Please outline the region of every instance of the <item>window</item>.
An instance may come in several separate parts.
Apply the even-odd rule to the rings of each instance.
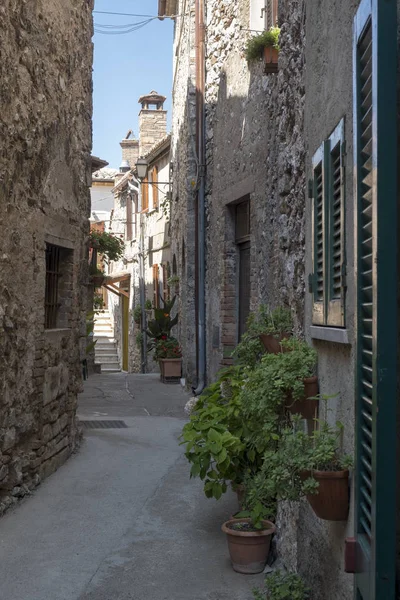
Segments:
[[[147,211],[149,206],[149,188],[148,177],[146,176],[142,181],[141,188],[142,186],[142,206],[141,208],[142,212]]]
[[[66,328],[69,326],[69,319],[70,309],[72,302],[72,277],[73,255],[72,250],[67,249],[51,244],[46,244],[46,273],[45,296],[45,329]]]
[[[152,174],[152,187],[153,209],[157,209],[158,211],[159,199],[158,178],[158,169],[155,165],[151,172]]]
[[[239,329],[238,333],[240,338],[245,331],[248,317],[250,313],[250,289],[251,285],[250,270],[250,202],[247,200],[236,205],[235,210],[235,240],[239,254],[238,292],[239,298]]]
[[[158,264],[154,264],[153,267],[153,304],[154,308],[160,308],[159,279],[159,268]]]
[[[278,0],[251,0],[250,9],[250,28],[253,33],[261,32],[265,29],[269,29],[272,27],[277,25],[278,19]]]
[[[313,272],[310,276],[310,290],[313,295],[313,310],[312,321],[314,325],[338,327],[345,327],[345,293],[346,283],[345,270],[344,185],[344,121],[342,120],[329,138],[322,144],[313,157],[312,199],[313,251]]]

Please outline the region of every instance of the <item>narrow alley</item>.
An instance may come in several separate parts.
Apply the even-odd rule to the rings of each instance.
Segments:
[[[28,498],[2,518],[0,532],[0,555],[1,599],[13,600],[249,600],[253,586],[262,582],[263,575],[243,577],[232,570],[220,524],[237,508],[236,499],[232,494],[218,502],[205,499],[200,480],[189,480],[187,464],[177,440],[185,419],[183,408],[188,398],[178,385],[161,385],[158,375],[129,375],[117,373],[91,376],[85,383],[85,392],[80,396],[78,413],[85,434],[79,451]],[[124,424],[123,428],[93,428],[93,421],[105,423]]]

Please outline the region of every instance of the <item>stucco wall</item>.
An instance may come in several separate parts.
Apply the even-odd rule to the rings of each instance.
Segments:
[[[75,414],[82,374],[80,362],[85,350],[85,320],[87,297],[87,242],[89,227],[90,201],[89,188],[91,180],[90,163],[91,136],[92,2],[54,0],[17,3],[5,0],[0,9],[0,28],[2,35],[0,70],[1,87],[0,92],[0,196],[3,230],[0,242],[0,430],[0,514],[20,496],[24,495],[65,460],[74,449],[77,437]],[[44,330],[45,257],[46,241],[71,249],[68,282],[68,329],[53,331]]]

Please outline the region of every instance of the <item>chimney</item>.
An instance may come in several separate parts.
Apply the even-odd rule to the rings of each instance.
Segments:
[[[139,152],[140,156],[145,156],[157,142],[159,142],[167,135],[167,111],[164,110],[164,104],[166,97],[160,95],[155,91],[151,91],[150,94],[140,97],[139,102],[142,106],[139,115]]]
[[[134,138],[132,130],[129,130],[125,138],[120,143],[122,150],[122,162],[127,161],[131,169],[135,166],[136,162],[139,157],[139,141]]]

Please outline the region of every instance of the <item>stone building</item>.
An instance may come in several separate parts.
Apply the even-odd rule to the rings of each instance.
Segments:
[[[311,588],[312,600],[389,599],[396,598],[395,558],[400,556],[396,469],[387,466],[398,463],[397,310],[397,140],[398,74],[396,77],[398,13],[397,0],[325,0],[321,2],[246,0],[240,3],[212,0],[159,0],[159,17],[175,16],[172,149],[171,252],[176,259],[180,285],[180,338],[184,354],[184,375],[198,391],[227,363],[244,327],[247,313],[261,303],[291,307],[296,329],[317,349],[320,393],[332,395],[325,418],[344,422],[343,450],[357,456],[351,484],[351,509],[347,523],[330,523],[317,519],[307,503],[279,505],[277,547],[286,568],[301,573]],[[248,65],[243,54],[248,36],[273,24],[276,15],[281,31],[277,73],[267,72],[262,60]],[[203,341],[205,345],[205,374],[201,368]],[[203,185],[205,215],[201,215]],[[202,103],[206,122],[202,126]],[[202,269],[206,274],[202,290]],[[205,319],[200,311],[204,302]]]
[[[67,459],[76,446],[78,434],[75,414],[82,377],[82,362],[85,350],[85,318],[87,301],[89,217],[90,213],[92,81],[92,2],[54,0],[17,3],[5,0],[0,8],[1,50],[0,73],[1,88],[0,95],[0,199],[3,229],[0,244],[0,514],[19,497],[23,496]]]
[[[163,107],[165,98],[153,91],[139,99],[141,106],[139,117],[139,136],[136,140],[130,131],[121,143],[122,157],[120,172],[115,179],[114,192],[114,205],[110,222],[110,229],[113,234],[121,236],[125,242],[125,252],[121,261],[111,263],[106,283],[111,320],[110,337],[115,340],[121,368],[130,372],[152,371],[157,369],[150,356],[142,351],[141,323],[134,321],[134,310],[146,300],[157,307],[161,304],[160,295],[166,299],[172,294],[167,281],[173,271],[170,251],[169,216],[170,137],[167,133],[167,114]],[[135,166],[140,154],[147,162],[147,174],[141,183],[141,193],[139,198],[139,183]]]

